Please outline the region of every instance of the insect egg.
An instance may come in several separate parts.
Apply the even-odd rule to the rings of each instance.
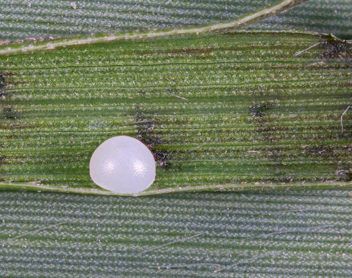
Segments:
[[[146,145],[134,138],[127,136],[116,136],[104,141],[93,153],[89,163],[90,176],[92,179],[98,186],[116,193],[123,193],[132,194],[141,192],[147,189],[154,182],[156,173],[156,163],[153,155]]]

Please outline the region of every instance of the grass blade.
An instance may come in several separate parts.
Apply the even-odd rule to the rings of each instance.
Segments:
[[[72,192],[94,192],[96,187],[89,178],[88,163],[93,150],[103,141],[110,137],[123,134],[139,138],[151,148],[157,160],[157,179],[150,191],[156,193],[189,190],[216,190],[271,187],[279,185],[284,187],[319,186],[350,186],[351,116],[348,110],[344,116],[344,132],[341,131],[340,118],[350,103],[351,46],[333,37],[290,33],[241,32],[192,35],[185,38],[173,37],[143,41],[117,42],[63,48],[50,52],[1,57],[3,75],[7,83],[3,103],[1,130],[3,135],[1,173],[3,181],[2,188],[20,188],[21,183],[34,190],[54,190]],[[296,57],[296,52],[309,49]],[[320,42],[319,47],[308,48]]]

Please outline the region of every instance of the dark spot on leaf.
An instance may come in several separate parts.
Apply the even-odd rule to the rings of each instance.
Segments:
[[[14,120],[17,119],[17,112],[15,112],[11,106],[7,106],[2,109],[2,117],[6,119]]]
[[[249,109],[250,112],[256,117],[262,117],[265,113],[266,111],[272,107],[272,104],[268,103],[264,103],[256,102],[258,103],[253,103],[253,104]]]
[[[335,174],[339,175],[341,176],[340,180],[343,181],[351,181],[352,179],[352,168],[348,169],[341,169],[335,172]]]
[[[323,50],[324,48],[323,57],[325,59],[338,59],[342,60],[346,62],[351,62],[352,60],[352,44],[346,41],[338,39],[335,37],[331,35],[326,36],[325,34],[325,36],[321,36],[321,43]]]
[[[249,111],[253,117],[251,121],[257,127],[256,131],[260,134],[261,134],[261,140],[267,142],[272,142],[273,139],[272,134],[276,132],[277,132],[276,127],[272,125],[268,119],[268,113],[272,108],[276,107],[276,100],[272,100],[268,101],[267,100],[263,101],[259,101],[253,102],[251,106],[249,107]]]
[[[325,145],[316,145],[312,146],[305,146],[303,149],[303,153],[306,157],[315,158],[319,158],[328,159],[337,156],[335,148],[333,146]]]
[[[155,131],[155,127],[159,125],[160,121],[157,119],[157,115],[143,112],[137,112],[135,116],[135,125],[137,132],[139,140],[143,143],[150,149],[153,154],[157,164],[157,166],[161,167],[165,170],[170,169],[171,165],[170,161],[171,151],[167,150],[163,148],[164,144],[162,140],[162,136]]]
[[[13,109],[12,100],[12,95],[7,90],[6,92],[6,88],[10,83],[8,80],[8,76],[12,74],[8,73],[6,74],[4,73],[0,73],[0,118],[6,119],[13,120],[17,119],[17,115],[18,113]]]
[[[0,89],[1,89],[5,88],[6,84],[6,82],[4,74],[0,73]]]

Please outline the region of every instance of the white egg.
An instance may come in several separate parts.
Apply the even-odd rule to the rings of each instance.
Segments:
[[[126,136],[116,136],[104,141],[94,152],[91,157],[89,167],[92,180],[101,187],[116,193],[125,193],[130,194],[142,192],[148,188],[154,182],[156,173],[156,163],[153,155],[146,145],[134,138]]]

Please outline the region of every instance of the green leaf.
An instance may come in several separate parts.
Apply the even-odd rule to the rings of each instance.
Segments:
[[[0,38],[5,39],[81,34],[90,36],[49,41],[40,38],[0,47],[0,189],[85,193],[85,195],[17,192],[0,192],[1,219],[0,240],[2,245],[0,277],[329,277],[350,277],[351,245],[350,219],[351,193],[347,190],[291,190],[297,188],[351,187],[351,109],[351,44],[333,36],[295,32],[227,32],[204,34],[209,31],[241,27],[278,13],[301,1],[256,1],[206,2],[182,2],[152,3],[101,1],[97,4],[92,2],[38,1],[2,1],[0,16]],[[211,190],[247,190],[242,194],[188,193],[137,198],[87,195],[92,194],[110,195],[91,183],[88,172],[89,158],[95,148],[108,137],[126,134],[143,140],[153,151],[158,161],[156,184],[144,195],[182,191]],[[307,2],[299,15],[295,9],[257,26],[264,28],[307,30],[325,33],[332,32],[344,38],[350,38],[350,7],[342,1],[328,1],[324,8],[318,0]],[[336,23],[330,12],[332,8],[338,12]],[[91,32],[111,34],[91,36]],[[290,22],[281,22],[285,15]],[[151,31],[147,28],[168,29]],[[322,23],[320,13],[327,21]]]
[[[54,36],[90,35],[94,33],[98,34],[105,33],[113,34],[138,30],[165,29],[195,26],[225,22],[252,15],[263,9],[269,10],[278,6],[283,5],[283,10],[308,0],[256,0],[248,2],[238,0],[191,2],[182,0],[142,2],[137,0],[131,0],[127,2],[119,1],[58,1],[52,0],[43,2],[36,0],[29,3],[21,1],[4,0],[1,4],[0,17],[0,39],[17,39],[40,38]]]
[[[248,29],[261,30],[281,30],[312,31],[320,33],[331,33],[343,39],[352,39],[352,6],[350,1],[342,0],[311,0],[273,17],[264,20],[250,26]]]
[[[105,35],[99,34],[81,38],[76,38],[56,39],[55,41],[51,42],[42,38],[39,39],[31,38],[24,42],[20,40],[19,43],[14,43],[8,40],[3,43],[4,46],[0,47],[0,55],[5,55],[22,53],[46,50],[51,50],[60,47],[83,45],[121,40],[125,41],[130,40],[137,40],[164,37],[194,34],[198,35],[202,33],[212,32],[229,29],[237,29],[272,16],[308,0],[282,0],[274,5],[270,5],[263,9],[256,10],[255,12],[233,20],[228,22],[223,22],[215,23],[193,27],[175,28],[174,29],[145,31],[143,32],[121,33]],[[6,45],[10,43],[10,47]]]
[[[67,194],[47,194],[11,192],[0,193],[1,220],[0,239],[2,247],[0,277],[205,277],[351,277],[351,225],[352,199],[347,190],[303,191],[252,192],[241,194],[223,194],[205,193],[177,194],[139,198],[128,197],[94,196]]]
[[[347,112],[343,119],[344,131],[341,130],[341,116],[350,103],[351,54],[350,45],[332,37],[306,34],[284,33],[234,33],[228,32],[126,41],[61,48],[54,51],[1,57],[3,77],[6,87],[3,99],[1,130],[4,138],[0,171],[4,182],[3,188],[19,188],[14,182],[33,182],[25,186],[34,189],[39,182],[41,189],[64,191],[76,190],[86,192],[97,187],[90,180],[88,169],[89,158],[96,147],[111,136],[129,135],[140,139],[150,147],[157,160],[157,179],[151,189],[153,193],[183,190],[229,189],[258,188],[281,185],[293,187],[308,186],[349,186],[351,177],[351,113]]]

